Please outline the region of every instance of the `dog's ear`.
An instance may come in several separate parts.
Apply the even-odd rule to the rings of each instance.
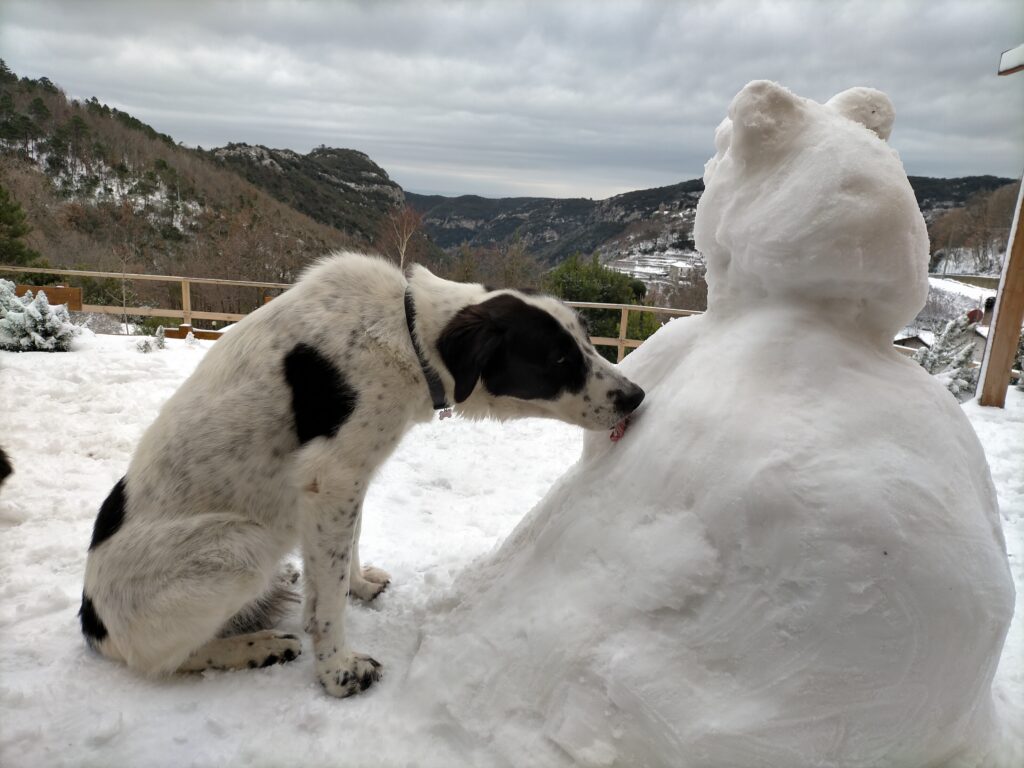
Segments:
[[[469,397],[476,385],[484,368],[500,345],[502,332],[485,307],[478,305],[471,305],[459,311],[447,325],[440,335],[436,346],[444,363],[455,380],[455,401],[460,404]]]

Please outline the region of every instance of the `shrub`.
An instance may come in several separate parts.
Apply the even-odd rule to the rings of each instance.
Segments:
[[[30,291],[23,297],[16,296],[14,283],[0,279],[0,349],[11,351],[68,351],[72,340],[80,331],[71,321],[66,305],[51,306],[41,289],[34,297]]]

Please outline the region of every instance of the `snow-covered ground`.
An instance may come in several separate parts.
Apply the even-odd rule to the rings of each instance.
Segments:
[[[347,617],[352,644],[386,664],[386,679],[365,694],[343,701],[326,697],[315,680],[310,650],[290,665],[243,673],[212,673],[159,682],[144,680],[87,650],[77,621],[86,551],[98,506],[126,469],[134,446],[165,400],[196,366],[212,341],[193,347],[168,339],[168,349],[147,354],[136,351],[136,337],[86,335],[71,353],[0,353],[0,441],[16,468],[0,492],[0,637],[0,766],[423,765],[466,765],[468,756],[446,752],[445,740],[420,719],[391,715],[409,661],[419,644],[420,619],[465,564],[494,547],[580,454],[581,429],[539,420],[503,424],[447,420],[413,429],[374,482],[366,500],[362,538],[363,561],[387,568],[394,582],[371,607],[353,603]]]
[[[310,652],[288,665],[243,672],[214,672],[156,682],[143,679],[87,650],[76,621],[87,545],[98,506],[125,469],[136,442],[161,405],[194,368],[212,342],[193,347],[169,339],[167,350],[140,354],[132,337],[86,335],[71,354],[0,353],[0,408],[3,444],[17,468],[0,493],[0,637],[0,766],[158,766],[273,765],[416,766],[531,763],[530,755],[503,753],[467,754],[436,718],[403,702],[403,679],[422,638],[424,617],[442,611],[453,577],[475,558],[492,550],[578,456],[583,432],[554,422],[474,423],[452,419],[415,428],[377,477],[366,502],[362,540],[364,560],[388,568],[395,581],[372,607],[354,603],[348,613],[353,644],[387,664],[386,679],[365,694],[344,701],[327,697],[315,682]],[[1024,605],[1024,394],[1012,389],[1006,411],[965,406],[986,450],[1000,497],[1010,559],[1018,589],[1017,615],[997,678],[996,697],[1019,708],[1024,694]]]

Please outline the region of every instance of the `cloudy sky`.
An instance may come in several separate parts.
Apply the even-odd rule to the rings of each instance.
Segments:
[[[1024,165],[1024,74],[995,76],[1000,52],[1024,42],[1024,3],[1017,0],[728,1],[724,2],[614,1],[336,2],[205,2],[3,0],[0,9],[0,56],[20,75],[49,77],[74,98],[94,97],[133,114],[188,145],[218,146],[234,140],[305,152],[320,144],[364,150],[406,189],[419,192],[602,197],[699,176],[712,148],[712,134],[734,94],[750,79],[773,78],[801,94],[821,101],[852,85],[870,85],[888,92],[897,108],[893,140],[910,174],[940,176],[987,174],[1018,177]]]

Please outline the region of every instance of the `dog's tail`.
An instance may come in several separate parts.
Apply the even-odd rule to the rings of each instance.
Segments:
[[[220,632],[219,637],[228,637],[275,628],[283,617],[290,612],[291,606],[301,602],[301,595],[296,586],[300,573],[290,564],[286,564],[277,576],[268,591],[250,603],[229,619]]]

